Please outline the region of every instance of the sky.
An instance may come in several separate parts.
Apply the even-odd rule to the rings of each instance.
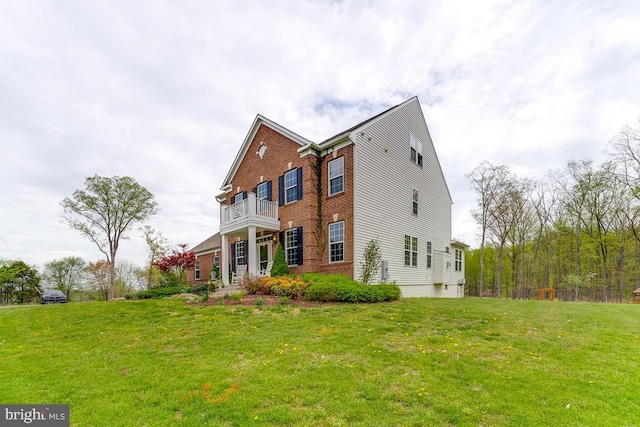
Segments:
[[[466,176],[484,160],[509,167],[517,176],[539,178],[575,159],[605,160],[609,141],[625,124],[635,125],[640,115],[640,4],[637,0],[525,1],[387,0],[321,1],[111,0],[0,0],[0,259],[20,259],[39,268],[49,261],[75,255],[90,261],[105,259],[94,244],[62,222],[61,201],[83,187],[89,176],[130,176],[154,194],[160,211],[146,223],[162,233],[173,247],[182,242],[194,247],[218,230],[219,212],[216,195],[257,113],[316,143],[414,96],[418,96],[453,199],[453,237],[477,248],[479,230],[469,214],[477,199]],[[117,257],[143,266],[147,257],[144,242],[136,225],[121,244]]]

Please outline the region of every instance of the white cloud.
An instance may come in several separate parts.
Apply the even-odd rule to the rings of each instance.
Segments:
[[[42,264],[64,254],[78,254],[89,260],[99,259],[101,254],[76,232],[59,223],[61,201],[94,174],[132,176],[154,193],[162,211],[151,221],[173,244],[184,242],[195,245],[217,230],[218,208],[214,198],[255,115],[262,114],[310,140],[322,140],[412,96],[418,94],[454,201],[453,235],[474,245],[475,226],[468,216],[475,199],[464,176],[483,160],[507,165],[518,174],[539,177],[575,158],[602,160],[607,141],[623,126],[640,115],[640,47],[640,4],[631,0],[618,2],[466,1],[309,1],[305,2],[105,1],[29,1],[0,3],[0,191],[4,197],[0,210],[0,257]],[[136,230],[123,245],[120,257],[143,263],[144,246]]]

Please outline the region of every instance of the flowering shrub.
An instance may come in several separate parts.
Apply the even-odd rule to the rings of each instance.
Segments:
[[[284,296],[293,299],[302,298],[306,289],[310,284],[302,279],[300,276],[280,276],[276,277],[266,277],[250,279],[245,279],[239,284],[248,294],[267,295]]]

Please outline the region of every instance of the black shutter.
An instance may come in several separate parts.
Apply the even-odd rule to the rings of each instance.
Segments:
[[[242,193],[243,197],[243,200],[247,199],[247,191],[243,191]]]
[[[232,243],[231,246],[231,252],[230,256],[231,260],[231,271],[234,272],[236,271],[236,256],[235,258],[236,250],[235,252],[236,247],[236,243]]]
[[[303,246],[304,248],[303,241],[303,227],[298,227],[297,230],[297,240],[298,244],[297,251],[297,265],[303,265]]]
[[[285,204],[285,197],[284,180],[284,176],[280,176],[278,179],[278,185],[279,199],[278,203],[280,207],[281,206]]]
[[[230,197],[230,205],[233,205],[235,202],[235,196],[236,195]]]
[[[257,187],[253,187],[251,192],[257,195]]]
[[[302,167],[301,167],[296,170],[297,182],[297,196],[296,200],[301,200],[303,196],[302,189]]]
[[[272,182],[271,180],[267,182],[267,199],[268,201],[272,201]]]

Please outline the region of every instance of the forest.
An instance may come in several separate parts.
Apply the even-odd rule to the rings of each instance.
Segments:
[[[596,164],[590,159],[568,161],[563,169],[550,171],[543,178],[520,177],[511,172],[508,166],[483,162],[467,175],[477,196],[477,204],[471,213],[478,226],[481,239],[480,247],[466,252],[466,295],[520,299],[538,299],[539,289],[550,288],[555,290],[556,298],[564,301],[579,300],[602,302],[623,302],[632,299],[634,290],[640,287],[640,119],[635,127],[625,126],[609,142],[607,158],[602,164]]]

